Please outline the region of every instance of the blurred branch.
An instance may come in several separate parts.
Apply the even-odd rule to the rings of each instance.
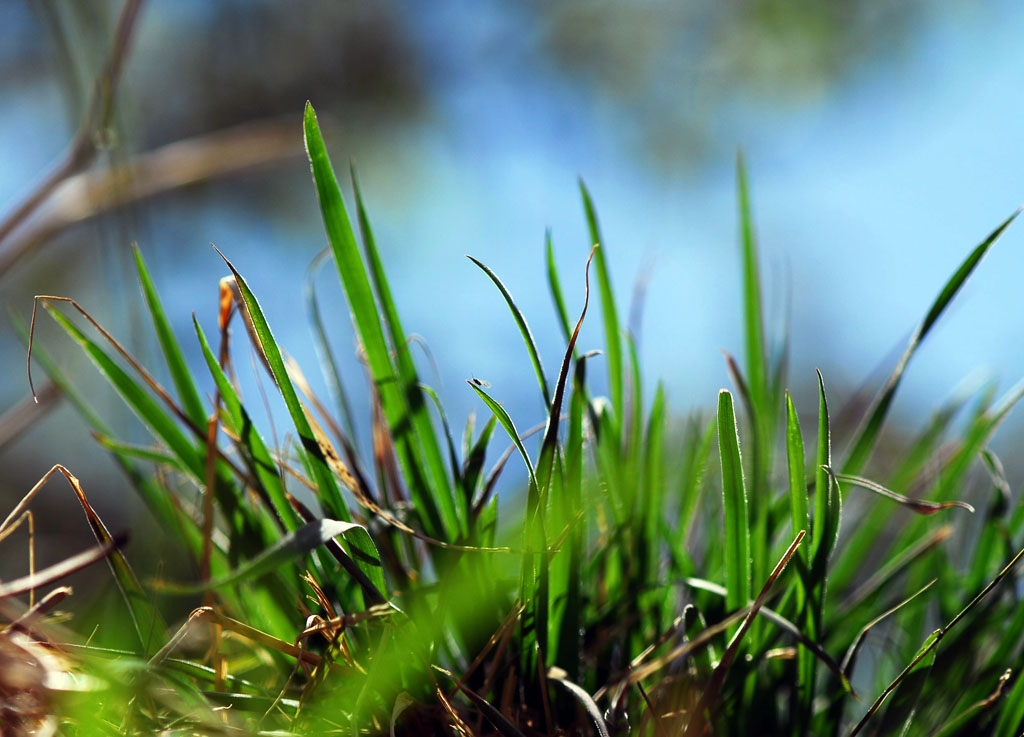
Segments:
[[[0,277],[29,252],[62,230],[115,208],[190,185],[303,155],[295,122],[289,119],[252,123],[172,143],[134,157],[123,164],[106,170],[95,170],[69,176],[58,185],[49,205],[36,220],[25,227],[0,250]]]
[[[0,244],[40,206],[63,181],[90,164],[98,152],[97,140],[102,130],[108,125],[114,105],[115,94],[142,0],[126,0],[118,20],[113,42],[104,67],[94,83],[92,92],[85,114],[68,150],[51,171],[17,207],[0,221]]]
[[[37,393],[38,403],[33,397],[29,396],[0,416],[0,449],[4,448],[10,442],[19,438],[32,424],[41,419],[56,405],[61,393],[55,384],[48,382],[41,391]]]

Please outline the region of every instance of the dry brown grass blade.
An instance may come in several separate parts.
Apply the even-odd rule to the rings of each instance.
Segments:
[[[35,589],[52,583],[106,558],[111,552],[124,546],[127,542],[129,537],[127,531],[114,535],[110,541],[102,545],[93,547],[26,577],[19,578],[0,585],[0,599],[23,594]]]
[[[319,656],[291,643],[282,640],[237,620],[219,613],[212,607],[199,607],[192,612],[186,621],[160,651],[154,654],[150,660],[150,664],[158,664],[164,661],[183,641],[196,623],[204,622],[221,627],[261,645],[278,651],[310,665],[317,665],[322,660]]]

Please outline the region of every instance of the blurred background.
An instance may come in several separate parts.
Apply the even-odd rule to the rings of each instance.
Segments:
[[[742,353],[735,158],[742,146],[748,165],[772,333],[791,336],[791,389],[799,401],[813,397],[818,366],[837,400],[884,378],[938,290],[968,252],[1024,200],[1024,96],[1020,92],[1024,6],[1017,2],[690,0],[522,2],[365,2],[153,0],[143,2],[127,37],[108,122],[92,133],[97,152],[0,240],[0,286],[4,307],[28,318],[34,293],[73,296],[163,379],[158,350],[137,286],[129,244],[138,242],[191,361],[200,366],[190,315],[215,331],[219,280],[227,271],[209,243],[217,244],[250,281],[279,339],[325,397],[303,295],[309,264],[326,242],[302,142],[301,113],[307,98],[318,109],[336,168],[353,159],[406,329],[423,337],[422,377],[438,389],[454,428],[483,407],[464,379],[486,379],[522,429],[542,420],[533,373],[516,327],[494,285],[463,256],[470,253],[498,272],[529,320],[550,372],[565,350],[544,273],[544,234],[550,227],[570,313],[581,308],[588,239],[576,180],[582,176],[595,199],[621,312],[633,314],[650,393],[662,378],[676,416],[711,407],[718,389],[730,384],[721,350]],[[7,220],[69,150],[116,39],[122,2],[110,0],[0,0],[0,222]],[[994,248],[912,363],[897,400],[893,426],[913,430],[966,380],[1005,388],[1024,375],[1024,228],[1019,224]],[[139,510],[127,484],[72,409],[59,401],[30,406],[23,345],[6,320],[0,334],[2,436],[0,506],[7,510],[57,461],[73,469],[115,528]],[[36,338],[75,379],[98,413],[126,440],[153,442],[75,346],[44,316]],[[340,284],[330,264],[314,283],[362,430],[369,427],[369,406]],[[36,541],[73,539],[86,547],[91,537],[68,490],[55,485],[39,498],[48,515]],[[288,422],[275,394],[264,407],[238,328],[235,361],[250,408],[282,438]],[[583,327],[582,348],[602,347],[597,310]],[[1014,449],[1010,426],[994,447]]]

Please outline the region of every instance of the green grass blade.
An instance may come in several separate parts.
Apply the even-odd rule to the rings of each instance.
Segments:
[[[374,545],[364,527],[350,522],[328,519],[320,519],[306,524],[281,538],[254,558],[244,563],[226,576],[193,585],[180,585],[168,583],[159,583],[158,588],[169,593],[184,594],[198,593],[206,590],[217,589],[251,580],[272,572],[286,563],[301,557],[339,536],[343,537],[355,553],[361,570],[367,571],[366,563],[373,574],[367,576],[378,596],[385,590],[381,564]]]
[[[786,438],[792,529],[794,535],[801,530],[810,529],[810,518],[808,512],[804,448],[804,444],[797,414],[788,390],[785,395],[787,420]],[[811,557],[805,548],[799,554],[808,565]]]
[[[184,467],[179,459],[171,454],[157,448],[137,445],[123,442],[111,437],[94,431],[92,435],[99,445],[117,455],[127,459],[133,459],[152,463],[187,474],[189,470]]]
[[[495,272],[474,257],[467,255],[467,257],[489,277],[501,293],[513,315],[527,348],[543,397],[544,406],[548,408],[551,399],[541,359],[533,336],[522,312],[516,304],[511,294]]]
[[[757,413],[767,411],[768,389],[768,378],[758,256],[751,209],[747,172],[743,157],[741,152],[737,157],[737,184],[739,207],[743,280],[744,331],[747,365],[746,373],[753,403]]]
[[[47,303],[45,307],[54,320],[77,342],[126,403],[157,437],[161,439],[182,462],[196,480],[203,484],[205,476],[205,460],[179,426],[141,386],[136,382],[97,345],[59,311]]]
[[[945,284],[912,337],[897,365],[870,408],[865,421],[858,433],[842,469],[843,473],[856,474],[862,469],[873,449],[908,363],[930,330],[987,252],[1020,213],[1019,208],[974,249]]]
[[[453,490],[445,469],[441,447],[438,441],[422,391],[406,334],[403,329],[386,276],[366,210],[354,165],[350,170],[356,202],[359,227],[367,257],[369,272],[395,357],[394,364],[401,382],[401,391],[410,411],[417,441],[422,452],[433,481],[433,487],[439,496],[442,515],[447,515],[446,524],[453,523],[451,505]],[[468,520],[461,517],[458,522],[464,535]]]
[[[531,496],[536,495],[538,485],[535,468],[511,418],[503,407],[480,387],[467,379],[467,382],[480,397],[488,407],[509,436],[525,462],[529,475],[530,490]],[[536,505],[536,499],[532,499],[531,504]]]
[[[320,493],[320,501],[332,516],[347,521],[351,518],[329,465],[309,423],[287,371],[280,348],[275,340],[258,301],[245,280],[225,256],[220,254],[234,276],[259,345],[255,347],[265,357],[298,434],[302,448],[312,470],[315,483]]]
[[[186,416],[198,427],[204,427],[206,423],[206,411],[178,342],[168,321],[157,293],[137,245],[133,244],[133,251],[140,282],[160,346]]]
[[[725,520],[725,530],[727,607],[731,612],[747,605],[750,598],[750,581],[749,532],[747,512],[747,501],[737,427],[734,410],[732,396],[727,390],[719,392],[718,417],[718,433],[721,463]]]
[[[598,245],[595,255],[596,273],[601,301],[607,357],[609,384],[612,406],[614,413],[614,424],[617,428],[622,423],[623,413],[623,361],[619,319],[605,256],[605,244],[601,236],[595,209],[589,193],[581,178],[579,184],[589,231],[591,246]]]
[[[546,263],[549,288],[556,310],[560,326],[567,342],[571,336],[571,323],[564,299],[555,259],[550,228],[545,233]]]
[[[307,102],[304,118],[305,141],[321,211],[338,270],[365,353],[371,377],[380,395],[382,405],[413,500],[421,515],[426,533],[432,537],[449,540],[457,538],[461,530],[454,499],[448,487],[436,474],[444,472],[439,450],[436,463],[424,461],[413,435],[413,423],[431,422],[419,389],[396,373],[384,335],[366,266],[357,244],[312,106]],[[399,361],[407,349],[404,341],[394,347]],[[420,441],[436,444],[436,438],[425,433]],[[434,476],[433,482],[423,474],[428,467]],[[418,401],[410,408],[410,400]]]
[[[249,472],[257,479],[270,502],[272,508],[286,531],[295,530],[300,524],[300,520],[288,500],[286,491],[275,462],[227,376],[219,364],[197,319],[193,315],[193,323],[205,361],[221,396],[222,407],[220,420],[238,439],[238,444]]]
[[[811,550],[814,572],[814,578],[821,582],[824,578],[824,568],[835,541],[828,539],[828,532],[838,525],[833,519],[838,514],[835,508],[835,494],[829,469],[831,464],[831,439],[828,407],[822,375],[817,371],[819,394],[819,413],[815,475],[813,532]]]

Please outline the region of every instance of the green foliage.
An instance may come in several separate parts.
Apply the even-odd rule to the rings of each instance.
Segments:
[[[987,389],[961,426],[954,421],[966,399],[944,406],[895,460],[871,459],[908,360],[1012,217],[973,250],[942,290],[858,430],[835,419],[823,375],[786,378],[784,357],[770,361],[746,168],[737,163],[745,360],[728,359],[737,395],[722,389],[715,414],[677,422],[660,383],[648,397],[635,336],[622,332],[594,203],[581,183],[603,326],[609,398],[588,380],[589,346],[577,345],[592,286],[580,250],[568,280],[558,274],[550,232],[543,253],[557,321],[566,339],[557,375],[548,376],[523,312],[496,273],[473,259],[497,288],[521,333],[547,412],[538,446],[480,381],[468,381],[487,417],[479,431],[471,419],[458,448],[437,393],[420,382],[354,174],[358,230],[351,223],[312,107],[306,106],[305,140],[324,223],[369,374],[370,418],[354,418],[311,287],[307,291],[320,355],[344,416],[335,421],[278,344],[240,261],[221,301],[219,347],[193,322],[205,364],[200,376],[189,369],[138,251],[137,271],[176,398],[79,307],[100,340],[61,311],[59,297],[42,303],[148,428],[156,445],[144,448],[117,440],[43,350],[33,356],[82,412],[187,562],[191,578],[133,574],[130,548],[111,557],[129,632],[113,651],[42,618],[35,630],[62,644],[66,670],[90,675],[88,694],[73,689],[56,705],[66,734],[174,733],[347,734],[567,734],[1014,735],[1024,713],[1024,681],[1016,670],[1024,652],[1024,615],[1011,580],[1024,539],[1024,512],[1013,504],[1000,462],[986,446],[1024,388],[993,404]],[[235,316],[280,395],[295,430],[281,448],[267,442],[233,379],[230,320]],[[962,500],[973,469],[986,470],[994,491],[979,501],[981,538],[957,527],[974,510]],[[504,468],[521,461],[529,481],[499,507],[496,486]],[[162,620],[183,597],[196,608],[175,632]],[[101,546],[116,542],[79,494]],[[817,415],[801,416],[794,395],[817,394]],[[353,431],[368,428],[374,453],[362,458]],[[840,514],[850,493],[859,497],[859,519]],[[833,447],[853,449],[839,462]]]

